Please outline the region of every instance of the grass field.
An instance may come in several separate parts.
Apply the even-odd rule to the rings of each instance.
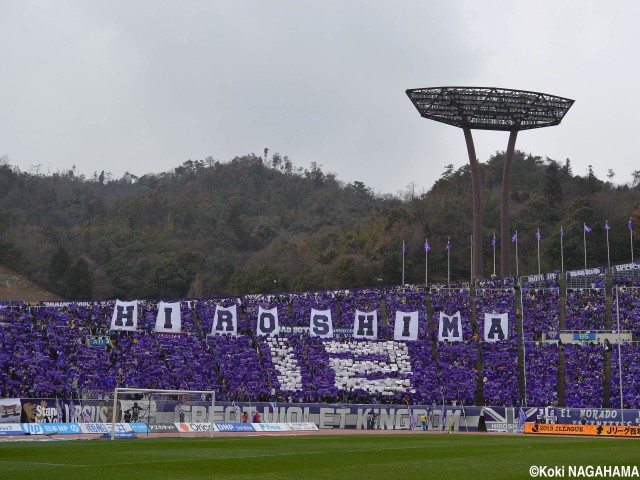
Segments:
[[[606,438],[565,438],[489,435],[361,435],[284,436],[192,438],[99,440],[87,441],[0,442],[0,479],[88,479],[92,480],[139,479],[261,478],[268,479],[408,479],[507,479],[530,478],[529,469],[531,465],[549,466],[592,465],[640,465],[640,443],[634,440]]]

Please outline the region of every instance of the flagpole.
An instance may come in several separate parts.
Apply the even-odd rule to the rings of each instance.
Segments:
[[[425,252],[425,288],[427,288],[428,282],[428,238],[426,238],[425,241],[425,248],[424,246]]]
[[[607,250],[608,266],[609,270],[611,268],[610,263],[610,259],[609,240],[609,232],[608,219],[605,223],[606,234],[607,246]]]
[[[516,229],[515,238],[515,244],[516,262],[516,276],[519,277],[518,257],[518,242],[517,231]]]
[[[449,287],[450,283],[450,237],[448,237],[447,249],[448,265],[448,280],[447,284]]]
[[[565,272],[564,271],[564,267],[563,250],[563,236],[564,232],[563,230],[563,226],[561,225],[560,233],[561,249],[561,273]]]
[[[406,284],[405,283],[405,258],[404,260],[405,254],[405,242],[403,239],[402,252],[402,285]]]
[[[584,224],[583,227],[583,237],[584,257],[584,267],[586,270],[587,266],[587,261],[586,242],[586,224]]]
[[[495,232],[492,240],[493,250],[493,275],[495,278],[496,272],[496,241]]]
[[[630,232],[630,236],[631,254],[631,263],[634,263],[633,246],[632,224],[632,220],[630,216],[628,224],[628,228]]]
[[[538,269],[538,273],[540,276],[541,271],[540,262],[540,233],[538,228],[537,237],[537,251]]]

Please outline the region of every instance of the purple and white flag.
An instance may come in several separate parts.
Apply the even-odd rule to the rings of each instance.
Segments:
[[[585,222],[584,226],[584,230],[586,233],[590,233],[592,230]]]

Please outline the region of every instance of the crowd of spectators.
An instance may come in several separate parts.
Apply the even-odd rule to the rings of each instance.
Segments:
[[[560,291],[557,284],[517,285],[512,279],[492,280],[476,285],[473,299],[467,286],[432,288],[427,294],[423,288],[415,286],[185,300],[180,302],[182,333],[178,335],[154,334],[157,301],[139,301],[137,331],[110,331],[114,301],[58,306],[0,305],[0,397],[76,397],[95,390],[111,391],[116,386],[165,389],[215,390],[221,400],[365,401],[398,402],[405,398],[416,404],[448,403],[473,404],[479,392],[487,405],[514,405],[521,403],[517,352],[520,340],[516,319],[516,288],[522,288],[522,309],[526,391],[528,404],[545,405],[557,404],[558,348],[564,348],[566,362],[565,400],[567,407],[600,407],[603,402],[603,349],[601,345],[538,345],[542,332],[559,329]],[[566,329],[605,329],[605,289],[599,284],[592,288],[567,288]],[[621,329],[640,331],[640,288],[627,279],[618,281]],[[635,379],[640,364],[638,347],[622,346],[625,401],[632,407],[640,405],[640,398]],[[482,339],[484,313],[509,313],[509,336],[505,342],[485,343]],[[330,310],[335,329],[344,329],[331,340],[308,336],[310,309]],[[377,312],[378,340],[355,340],[347,333],[352,329],[356,310]],[[396,312],[418,311],[419,331],[418,341],[392,341]],[[238,336],[210,335],[216,306],[227,307],[237,306]],[[462,319],[463,342],[437,342],[437,330],[440,313],[451,315],[459,311]],[[283,333],[277,338],[256,337],[256,321],[259,308],[268,309],[276,307]],[[92,345],[88,340],[99,337],[106,340]],[[611,388],[611,403],[615,404],[616,392]],[[349,372],[336,378],[336,371]],[[475,309],[477,322],[471,320]]]
[[[555,287],[549,288],[537,288],[523,287],[522,292],[523,331],[525,340],[541,340],[543,332],[554,331],[558,331],[560,327],[560,293],[559,288]]]
[[[564,345],[566,371],[565,382],[565,404],[568,408],[589,406],[596,408],[601,408],[603,404],[604,374],[603,368],[604,364],[604,351],[601,345],[589,344],[568,344]]]
[[[524,347],[524,354],[525,364],[524,364],[526,387],[526,400],[528,405],[547,405],[552,406],[558,404],[557,388],[558,378],[558,365],[559,361],[558,348],[558,344],[544,344],[536,342],[525,342]]]
[[[606,322],[606,300],[604,288],[568,288],[566,300],[566,330],[604,330]]]

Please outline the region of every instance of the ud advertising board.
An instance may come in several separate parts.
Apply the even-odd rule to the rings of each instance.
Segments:
[[[217,428],[210,423],[176,423],[177,430],[181,432],[208,432],[215,431]]]
[[[114,429],[112,423],[83,423],[79,425],[81,426],[82,433],[89,434],[102,434],[107,433],[111,434]],[[133,429],[133,425],[137,425],[138,424],[115,423],[115,433],[130,433]]]
[[[25,434],[43,435],[60,434],[81,434],[82,430],[79,424],[75,423],[20,423],[22,429]]]
[[[21,427],[21,425],[17,423],[12,423],[14,424],[0,424],[0,436],[7,435],[24,435],[24,431]]]
[[[252,426],[256,431],[269,432],[278,432],[289,431],[287,424],[281,423],[272,424],[260,423],[253,423]]]
[[[524,432],[530,434],[538,434],[592,436],[618,436],[640,438],[640,427],[622,426],[614,426],[571,424],[548,424],[526,423]]]
[[[215,425],[216,429],[220,432],[255,432],[255,428],[254,428],[253,424],[245,423],[216,423]]]

